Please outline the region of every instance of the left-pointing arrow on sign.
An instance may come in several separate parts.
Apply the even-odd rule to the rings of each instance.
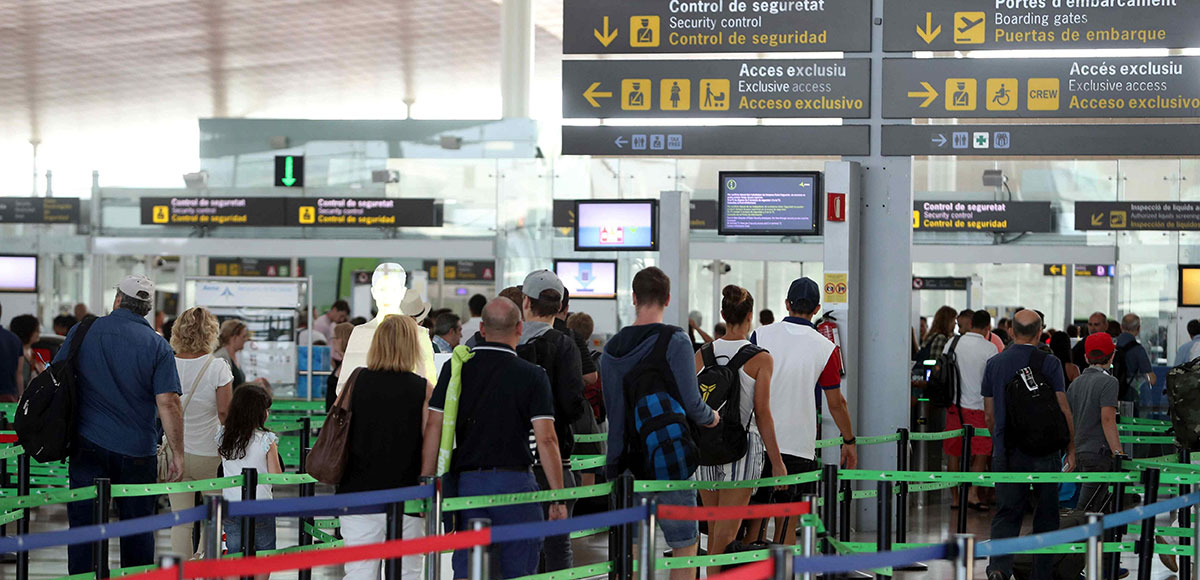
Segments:
[[[599,98],[611,98],[613,95],[611,91],[598,91],[601,84],[600,82],[594,82],[589,87],[583,94],[583,95],[594,108],[600,108],[601,106],[596,99]]]
[[[618,136],[614,143],[619,149],[623,149],[623,147],[628,141],[622,136]]]

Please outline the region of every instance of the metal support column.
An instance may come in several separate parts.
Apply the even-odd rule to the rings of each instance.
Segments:
[[[529,118],[531,109],[530,101],[534,62],[534,25],[531,0],[501,0],[501,78],[502,114],[503,118]]]
[[[655,571],[656,533],[656,503],[653,499],[643,498],[640,504],[648,508],[648,517],[641,522],[641,540],[639,562],[639,572],[638,576],[640,580],[653,580]]]

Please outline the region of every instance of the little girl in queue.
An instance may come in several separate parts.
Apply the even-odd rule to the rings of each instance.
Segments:
[[[248,382],[235,389],[224,426],[217,436],[224,476],[234,476],[242,474],[244,468],[254,468],[261,474],[267,473],[276,474],[282,473],[281,461],[277,449],[278,436],[264,428],[269,415],[272,398],[265,388]],[[254,520],[253,540],[257,551],[272,550],[276,549],[276,530],[274,518],[259,517]],[[242,553],[246,531],[241,529],[241,520],[237,518],[228,518],[223,521],[228,553]],[[255,495],[257,500],[272,500],[272,486],[259,484]],[[223,491],[225,499],[230,502],[240,501],[241,489],[231,488]],[[266,580],[270,575],[256,575],[257,580]]]

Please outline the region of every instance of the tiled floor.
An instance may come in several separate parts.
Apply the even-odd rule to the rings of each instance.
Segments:
[[[956,512],[950,509],[948,492],[932,492],[913,499],[909,530],[910,542],[932,542],[942,540],[948,536],[947,530],[952,528]],[[58,548],[35,551],[32,555],[31,579],[38,580],[66,575],[66,549]],[[576,566],[607,560],[607,544],[605,534],[576,540],[574,544]],[[35,533],[66,528],[66,514],[64,506],[48,506],[36,509],[32,529]],[[952,571],[948,563],[935,563],[925,572],[900,572],[896,578],[914,579],[921,578],[952,578]],[[991,514],[971,511],[968,518],[968,531],[983,539],[988,538]],[[298,538],[295,519],[279,519],[279,547],[294,546]],[[313,576],[315,580],[327,580],[341,577],[340,567],[315,570]],[[1176,577],[1155,558],[1151,577],[1158,580]],[[15,566],[11,564],[0,565],[0,580],[15,578]],[[169,550],[169,535],[164,531],[157,535],[158,547],[164,552]],[[1137,566],[1133,556],[1125,555],[1122,565],[1133,570]],[[296,577],[296,573],[273,574],[273,580],[289,580]],[[976,570],[976,578],[985,578],[984,567],[987,562],[980,560]],[[112,541],[113,567],[118,565],[118,542]],[[874,541],[874,534],[854,534],[854,540]],[[450,578],[448,564],[442,567],[446,572],[442,577]],[[277,496],[287,496],[288,492],[280,489]],[[660,571],[658,578],[666,578],[668,574]],[[1158,525],[1168,525],[1164,517]],[[659,545],[665,545],[660,538]],[[1136,578],[1135,571],[1130,578]]]

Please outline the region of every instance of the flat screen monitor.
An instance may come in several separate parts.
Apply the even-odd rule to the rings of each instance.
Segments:
[[[1179,265],[1179,295],[1178,306],[1183,307],[1200,307],[1200,265]]]
[[[819,234],[820,172],[720,172],[718,233],[722,235],[776,235],[787,236]]]
[[[15,256],[9,255],[0,257],[0,292],[15,292],[28,293],[37,292],[37,256]]]
[[[571,300],[580,299],[615,299],[617,295],[617,262],[612,260],[575,261],[566,260],[555,260],[555,272],[568,291]]]
[[[578,200],[576,204],[575,251],[656,251],[658,238],[658,200]]]

